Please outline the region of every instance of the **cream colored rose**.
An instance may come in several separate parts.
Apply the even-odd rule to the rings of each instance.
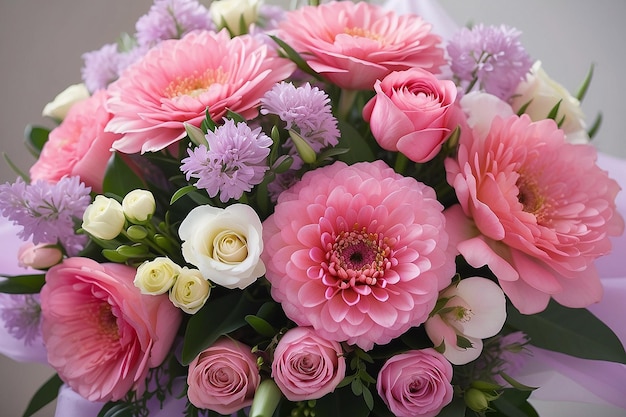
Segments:
[[[98,195],[92,203],[88,206],[83,215],[82,229],[97,238],[105,240],[111,240],[119,235],[123,228],[126,220],[120,203],[114,199],[106,197],[102,195]]]
[[[516,113],[527,103],[531,102],[524,112],[534,121],[546,119],[553,107],[561,100],[556,120],[558,122],[564,117],[561,128],[565,133],[569,143],[587,143],[589,139],[586,129],[585,118],[581,108],[579,100],[572,96],[568,90],[548,76],[541,66],[541,61],[536,61],[525,81],[521,82],[513,96],[511,105]]]
[[[226,27],[233,36],[239,35],[246,32],[250,24],[256,22],[258,15],[258,10],[262,0],[219,0],[211,2],[210,9],[210,13],[213,21],[219,29]],[[243,19],[243,28],[240,26]]]
[[[229,288],[245,288],[265,273],[265,267],[260,258],[263,246],[261,221],[256,213],[250,206],[243,204],[235,204],[223,209],[206,205],[194,208],[181,223],[179,230],[179,236],[183,240],[182,251],[185,260],[199,269],[205,278],[216,284]]]
[[[145,262],[138,267],[133,284],[144,294],[157,295],[167,292],[174,284],[182,268],[167,257],[158,257],[153,260]]]
[[[78,102],[86,99],[91,95],[85,85],[81,83],[82,84],[77,84],[71,85],[55,97],[53,101],[47,104],[42,111],[42,116],[52,118],[58,121],[62,121],[66,116],[70,108]]]
[[[156,207],[156,203],[153,195],[150,191],[139,189],[135,189],[127,194],[122,201],[122,208],[125,215],[132,223],[141,223],[146,221],[154,214]]]
[[[169,293],[169,298],[173,304],[189,314],[195,314],[198,310],[202,308],[210,295],[211,287],[210,283],[204,278],[199,270],[183,267],[180,272],[174,284]]]

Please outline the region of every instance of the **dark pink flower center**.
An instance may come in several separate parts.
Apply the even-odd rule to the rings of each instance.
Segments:
[[[120,339],[119,331],[117,323],[117,319],[112,312],[112,308],[110,304],[104,302],[99,305],[97,316],[97,320],[99,325],[100,333],[112,341],[116,341]]]
[[[523,211],[533,214],[539,223],[546,217],[546,200],[536,180],[530,176],[521,174],[516,183],[519,191],[518,200],[523,205]]]

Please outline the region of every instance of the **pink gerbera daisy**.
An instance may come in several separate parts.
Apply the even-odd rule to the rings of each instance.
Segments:
[[[439,69],[444,63],[444,51],[439,46],[440,38],[430,32],[432,26],[414,14],[398,15],[381,7],[364,2],[346,2],[332,2],[318,6],[306,6],[288,13],[280,26],[280,36],[303,57],[313,69],[341,88],[357,90],[365,90],[372,89],[375,81],[383,78],[391,72],[415,68],[420,68],[439,74]]]
[[[248,35],[231,38],[225,30],[218,33],[210,31],[194,31],[179,40],[166,40],[148,52],[145,57],[127,69],[109,88],[111,97],[106,105],[113,116],[106,129],[124,135],[113,144],[113,148],[125,153],[152,152],[160,150],[186,136],[184,121],[198,127],[204,118],[207,106],[213,120],[220,120],[228,109],[241,114],[246,119],[257,116],[260,99],[275,83],[283,80],[293,72],[295,65],[286,59],[278,57],[277,53],[261,41]]]
[[[624,222],[615,209],[615,197],[620,188],[617,183],[596,165],[596,151],[591,145],[574,145],[566,142],[563,133],[551,119],[533,123],[527,115],[505,117],[496,117],[484,134],[474,127],[474,134],[461,139],[457,157],[446,161],[448,181],[454,188],[460,203],[446,211],[451,239],[456,241],[458,250],[473,267],[488,265],[511,301],[522,313],[531,314],[544,310],[551,297],[567,307],[585,307],[602,299],[602,286],[593,263],[595,259],[609,252],[611,245],[608,236],[622,234]]]
[[[402,177],[381,161],[348,166],[341,162],[305,173],[301,181],[280,195],[273,215],[264,222],[264,246],[263,259],[267,267],[266,277],[272,283],[272,295],[282,306],[287,316],[301,326],[312,326],[321,336],[331,340],[349,342],[369,351],[375,344],[384,344],[411,328],[424,322],[433,308],[440,290],[449,284],[455,269],[454,259],[446,251],[448,242],[441,205],[437,200],[434,190],[412,178]]]

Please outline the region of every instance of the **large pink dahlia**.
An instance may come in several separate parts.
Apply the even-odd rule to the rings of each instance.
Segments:
[[[301,181],[280,195],[273,215],[264,222],[264,246],[263,259],[267,267],[266,277],[272,283],[272,297],[281,303],[286,315],[300,326],[312,326],[321,336],[331,340],[349,342],[369,351],[375,344],[383,344],[425,321],[435,304],[439,290],[448,285],[455,271],[454,258],[447,253],[448,238],[441,204],[437,200],[434,190],[412,178],[402,177],[381,161],[361,163],[349,166],[341,162],[305,173]]]
[[[381,7],[364,2],[343,1],[314,6],[306,6],[287,13],[286,18],[279,26],[280,31],[279,36],[304,57],[311,68],[342,88],[357,90],[372,90],[376,79],[383,79],[388,73],[414,68],[421,68],[437,74],[444,63],[444,50],[439,47],[440,37],[431,33],[431,26],[415,14],[398,15]]]
[[[602,299],[602,286],[593,263],[596,258],[609,252],[611,247],[609,236],[622,234],[624,227],[623,220],[616,211],[614,199],[620,188],[617,183],[596,165],[596,151],[591,145],[574,145],[566,142],[563,133],[551,119],[532,123],[529,117],[513,115],[505,118],[496,117],[488,129],[481,133],[474,128],[474,134],[461,139],[457,157],[446,161],[448,181],[455,189],[460,205],[447,209],[448,230],[459,251],[473,267],[488,265],[511,301],[522,313],[531,314],[542,311],[551,297],[567,307],[585,307]]]
[[[245,119],[256,117],[261,98],[274,84],[287,78],[295,70],[295,64],[278,56],[276,52],[258,39],[248,35],[239,36],[231,39],[227,31],[223,30],[218,33],[210,31],[195,31],[178,40],[167,40],[151,50],[139,61],[127,69],[118,80],[109,86],[111,97],[106,104],[113,117],[107,126],[107,130],[122,134],[122,138],[114,142],[113,148],[125,153],[158,151],[186,136],[184,122],[199,126],[204,117],[207,106],[213,120],[220,120],[228,109],[241,114]]]

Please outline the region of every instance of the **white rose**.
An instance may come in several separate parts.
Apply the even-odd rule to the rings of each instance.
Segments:
[[[230,289],[237,288],[244,289],[265,273],[265,267],[260,258],[263,249],[262,230],[262,224],[257,214],[250,206],[243,204],[235,204],[223,209],[206,205],[194,208],[181,223],[179,230],[179,236],[183,240],[182,251],[185,260],[199,269],[205,278],[217,284]]]
[[[83,215],[83,219],[82,228],[90,234],[97,238],[105,240],[111,240],[118,236],[124,227],[125,219],[121,204],[112,198],[108,198],[102,195],[97,195],[93,203],[88,206]]]
[[[65,118],[70,108],[78,102],[86,99],[91,95],[85,85],[81,83],[82,84],[77,84],[71,85],[55,97],[53,101],[47,104],[42,111],[42,115],[46,117],[50,117],[56,120],[61,121]]]
[[[148,218],[154,214],[156,208],[156,204],[154,196],[150,191],[139,189],[135,189],[127,194],[123,199],[122,204],[122,208],[125,215],[131,222],[138,223],[145,222]]]
[[[158,295],[167,292],[173,285],[182,268],[167,257],[158,257],[153,260],[144,262],[137,269],[134,281],[134,285],[141,290],[142,294]]]
[[[183,266],[174,284],[169,293],[169,299],[173,304],[188,314],[194,314],[204,306],[210,294],[211,286],[209,282],[202,276],[201,272],[195,269],[189,269]]]
[[[546,119],[553,107],[561,100],[556,119],[557,123],[564,117],[561,129],[565,132],[567,140],[572,143],[587,143],[589,139],[586,131],[585,118],[581,108],[579,100],[572,96],[569,91],[560,84],[550,78],[541,66],[541,61],[536,61],[527,78],[519,84],[512,100],[512,107],[516,112],[529,101],[530,103],[524,112],[534,121]]]
[[[239,35],[246,32],[250,24],[256,22],[258,15],[258,10],[262,0],[220,0],[218,1],[213,1],[210,6],[210,13],[213,21],[218,28],[226,27],[233,36]],[[243,29],[241,26],[242,19],[244,24]]]

